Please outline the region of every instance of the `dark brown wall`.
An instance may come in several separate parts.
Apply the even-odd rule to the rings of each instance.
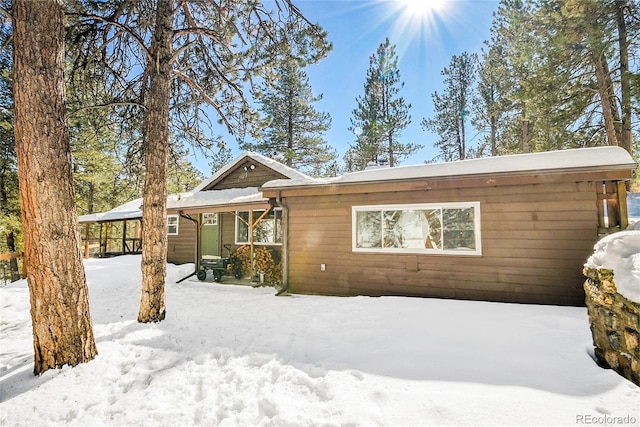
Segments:
[[[196,250],[196,224],[182,217],[179,217],[179,222],[178,235],[168,235],[168,262],[176,264],[193,263],[195,262]]]
[[[213,189],[218,190],[235,188],[258,187],[271,180],[286,178],[285,177],[270,169],[258,163],[245,162],[239,167],[232,171],[227,175],[223,177],[217,182],[213,183]],[[246,171],[244,170],[244,166],[248,166],[252,164],[256,165],[255,169]],[[205,190],[212,189],[210,184]]]
[[[594,182],[579,182],[475,188],[335,195],[286,197],[290,209],[289,248],[289,284],[292,292],[344,295],[409,295],[514,302],[571,305],[584,305],[582,266],[590,255],[597,238],[597,202]],[[482,256],[471,256],[352,253],[351,207],[356,205],[453,202],[480,201]],[[321,271],[321,263],[326,264],[326,271]]]

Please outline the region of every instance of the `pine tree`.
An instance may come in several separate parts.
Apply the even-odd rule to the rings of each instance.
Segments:
[[[432,96],[436,113],[434,117],[430,119],[424,118],[421,123],[424,129],[436,132],[440,138],[435,144],[440,150],[445,161],[464,160],[471,153],[476,152],[468,146],[466,139],[466,124],[470,111],[470,105],[472,100],[477,61],[477,55],[465,52],[458,56],[453,56],[449,66],[444,68],[441,73],[444,77],[445,88],[442,94],[434,92]],[[479,156],[483,153],[479,151],[475,156]]]
[[[358,107],[353,110],[350,129],[356,136],[355,145],[351,146],[345,158],[349,170],[363,169],[371,161],[377,162],[381,157],[385,157],[391,167],[395,166],[403,159],[423,147],[417,144],[409,143],[401,143],[399,139],[403,130],[412,122],[409,114],[410,104],[406,104],[404,98],[396,96],[405,84],[400,82],[400,72],[398,68],[398,58],[394,47],[387,38],[370,58],[364,86],[364,94],[356,99]]]
[[[193,165],[189,159],[189,150],[184,144],[181,150],[178,142],[173,142],[169,145],[170,149],[168,164],[168,192],[172,194],[176,194],[191,190],[202,182],[204,177],[200,171]]]
[[[167,167],[170,125],[178,127],[182,136],[190,136],[197,145],[201,140],[203,124],[210,124],[209,112],[212,108],[230,133],[240,134],[253,115],[245,90],[246,84],[271,69],[271,61],[293,56],[313,63],[325,56],[329,48],[324,31],[307,21],[289,0],[277,0],[271,9],[259,1],[232,0],[221,5],[214,2],[161,0],[142,2],[116,0],[108,3],[77,3],[78,11],[71,15],[75,21],[73,39],[84,48],[75,50],[80,53],[74,62],[73,71],[96,70],[86,75],[92,79],[97,75],[113,96],[113,103],[118,105],[136,121],[142,116],[142,151],[145,162],[145,176],[143,210],[142,296],[138,321],[143,322],[158,322],[165,316],[164,291],[167,249],[166,224]],[[144,108],[131,112],[131,106]]]
[[[501,152],[505,153],[516,152],[530,152],[534,144],[532,136],[535,125],[536,117],[531,111],[536,98],[531,95],[531,88],[534,84],[537,73],[536,68],[535,46],[538,41],[534,34],[532,14],[533,6],[531,0],[501,0],[500,5],[494,16],[494,21],[492,27],[492,44],[501,47],[504,62],[509,74],[510,89],[507,94],[511,108],[501,125],[502,129]]]
[[[212,174],[214,174],[221,169],[226,165],[233,160],[233,155],[231,149],[220,139],[217,144],[217,150],[212,154],[210,164]]]
[[[22,229],[20,222],[20,213],[18,187],[18,178],[16,166],[15,149],[13,126],[13,106],[11,74],[11,45],[9,41],[11,35],[8,28],[0,27],[0,46],[7,46],[0,51],[0,214],[0,252],[16,252],[21,241]],[[9,271],[6,277],[0,277],[0,281],[14,281],[20,278],[17,258],[9,261]]]
[[[598,145],[619,145],[633,153],[633,122],[636,118],[633,111],[633,81],[638,74],[638,65],[628,59],[637,56],[640,36],[639,3],[635,1],[621,0],[588,1],[580,0],[501,0],[492,29],[492,42],[503,50],[513,89],[510,94],[512,108],[503,121],[502,141],[514,151],[534,151]]]
[[[322,95],[314,96],[306,73],[297,61],[289,60],[275,70],[276,79],[266,81],[254,94],[263,117],[253,129],[254,143],[244,144],[242,148],[259,152],[292,167],[312,175],[321,176],[326,174],[326,165],[336,160],[337,154],[327,143],[322,135],[330,128],[331,120],[329,114],[316,111],[313,104],[322,99]]]
[[[488,145],[492,156],[496,156],[500,153],[501,125],[507,113],[511,107],[507,94],[510,86],[510,77],[505,66],[503,48],[498,44],[492,44],[482,52],[482,59],[479,63],[477,71],[478,79],[477,88],[473,102],[471,123],[483,133],[483,141],[480,145]]]
[[[79,237],[72,175],[69,136],[65,107],[64,56],[64,6],[62,0],[43,1],[13,0],[13,25],[14,59],[13,63],[14,125],[21,207],[25,244],[24,258],[30,295],[34,342],[34,374],[40,374],[49,369],[69,365],[73,366],[93,359],[97,353],[90,314],[87,285],[79,249]]]

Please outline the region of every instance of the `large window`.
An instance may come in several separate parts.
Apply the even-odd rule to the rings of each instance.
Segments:
[[[420,253],[474,255],[481,255],[480,224],[480,202],[461,203],[398,205],[356,206],[352,211],[352,241],[353,251],[364,252]]]
[[[170,235],[178,235],[179,217],[178,215],[167,215],[167,234]]]
[[[276,209],[268,212],[253,229],[254,244],[279,245],[282,243],[282,231],[281,227],[282,213],[280,209]],[[249,244],[249,211],[236,212],[236,244]],[[253,220],[254,222],[264,214],[264,210],[260,211],[253,211]]]

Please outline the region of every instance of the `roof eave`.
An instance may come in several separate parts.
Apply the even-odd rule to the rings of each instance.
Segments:
[[[275,197],[291,191],[304,191],[312,194],[314,189],[321,191],[326,191],[330,189],[335,189],[369,185],[374,186],[370,192],[376,192],[375,186],[382,184],[408,184],[428,181],[433,182],[445,181],[449,182],[456,181],[486,180],[489,185],[497,185],[498,181],[506,178],[529,177],[540,177],[540,181],[545,177],[554,179],[559,176],[585,174],[602,174],[606,172],[623,172],[616,178],[622,180],[631,180],[631,171],[638,166],[635,162],[627,164],[567,168],[527,170],[523,171],[493,172],[486,172],[474,174],[465,174],[412,177],[383,180],[368,180],[345,182],[313,183],[287,186],[261,187],[260,189],[265,197]]]

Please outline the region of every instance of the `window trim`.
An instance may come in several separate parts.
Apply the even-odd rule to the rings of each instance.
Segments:
[[[249,241],[245,242],[239,241],[238,236],[240,216],[240,213],[247,212],[250,210],[244,210],[242,211],[235,211],[235,222],[234,241],[235,245],[247,245],[251,243]],[[254,241],[253,244],[263,246],[282,246],[282,242],[262,242]],[[279,211],[280,219],[280,224],[282,228],[282,208],[275,208],[270,210],[274,212],[274,219],[277,225],[277,221],[275,216]],[[265,209],[259,209],[257,210],[253,210],[254,218],[259,217],[263,212],[264,214]],[[274,228],[274,232],[276,232],[276,228]]]
[[[363,253],[407,254],[438,255],[482,256],[481,221],[480,201],[473,201],[470,202],[419,203],[407,204],[394,204],[366,205],[352,206],[352,252]],[[459,208],[463,209],[474,208],[474,224],[475,246],[475,250],[447,249],[405,248],[363,248],[357,247],[357,213],[364,211],[375,211],[416,210],[451,209],[452,208]]]
[[[167,217],[167,235],[171,236],[178,235],[179,233],[179,215],[175,214],[168,214]],[[175,224],[171,224],[168,222],[170,222],[170,218],[175,218]],[[170,232],[170,227],[174,226],[175,225],[175,232]]]

